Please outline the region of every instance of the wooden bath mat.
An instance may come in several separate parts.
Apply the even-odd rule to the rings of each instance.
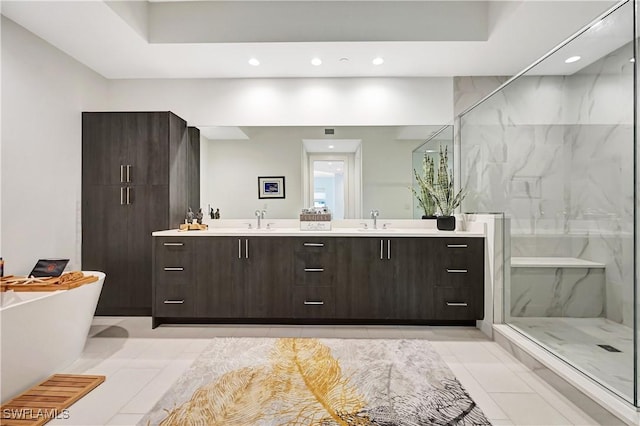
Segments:
[[[69,414],[65,409],[70,406],[103,382],[106,377],[101,375],[85,375],[55,374],[43,382],[22,393],[1,406],[0,411],[0,426],[39,426],[45,424],[54,418],[68,418]]]

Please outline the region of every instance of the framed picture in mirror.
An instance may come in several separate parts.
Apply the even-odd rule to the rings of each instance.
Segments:
[[[269,176],[267,177],[258,177],[258,183],[259,189],[258,198],[261,199],[285,198],[285,176]]]

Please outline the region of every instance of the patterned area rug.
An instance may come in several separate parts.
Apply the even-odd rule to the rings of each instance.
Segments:
[[[214,340],[188,370],[141,421],[138,425],[226,425],[385,425],[486,425],[490,423],[428,341],[416,340],[314,339],[294,338],[272,339],[263,338],[225,338]]]

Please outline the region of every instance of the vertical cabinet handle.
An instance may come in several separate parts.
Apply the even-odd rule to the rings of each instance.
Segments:
[[[124,201],[124,187],[121,187],[120,190],[120,205],[124,205],[125,204]]]
[[[120,183],[124,183],[124,165],[120,165]]]
[[[238,239],[238,259],[241,259],[242,258],[241,249],[241,241],[242,240]]]
[[[383,257],[384,247],[383,247],[384,245],[383,240],[380,240],[380,258],[382,261]]]
[[[245,239],[245,258],[248,259],[249,257],[249,248],[248,239]]]
[[[388,260],[391,259],[390,252],[390,240],[387,240],[387,258]]]
[[[131,169],[131,165],[126,165],[126,182],[129,183],[131,182],[130,173]]]
[[[132,204],[131,201],[130,196],[130,192],[131,188],[130,187],[126,187],[126,204],[128,205]]]

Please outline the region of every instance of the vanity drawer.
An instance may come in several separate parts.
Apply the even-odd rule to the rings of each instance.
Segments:
[[[157,287],[174,284],[186,286],[193,285],[193,271],[190,263],[167,262],[165,263],[156,263],[156,268],[154,276],[154,285]]]
[[[456,237],[452,238],[437,238],[433,243],[433,248],[438,259],[442,262],[453,262],[467,264],[475,262],[484,257],[484,238],[463,238]]]
[[[451,262],[448,264],[441,264],[437,266],[437,271],[435,275],[435,286],[440,287],[472,288],[484,286],[484,268],[479,268],[473,264],[467,264],[460,262]]]
[[[294,318],[306,318],[310,319],[317,318],[333,318],[335,315],[335,293],[333,287],[315,287],[303,287],[295,288],[293,293],[294,313]]]
[[[296,252],[312,253],[335,253],[335,238],[331,237],[311,237],[307,238],[296,238],[295,241],[295,248],[294,248]]]
[[[156,286],[155,293],[154,316],[167,317],[177,317],[181,316],[190,317],[195,317],[195,302],[194,298],[195,292],[192,286],[180,284],[166,284],[168,285]]]
[[[334,253],[314,253],[296,252],[295,256],[294,271],[294,281],[295,285],[307,286],[311,285],[324,286],[334,286],[335,270],[336,266]]]
[[[483,318],[483,313],[484,305],[483,301],[484,289],[455,288],[449,287],[434,288],[434,309],[435,319],[442,320],[477,320]]]
[[[156,262],[162,263],[167,262],[184,262],[189,258],[192,251],[191,248],[193,242],[187,238],[157,237],[155,237],[155,250]]]

